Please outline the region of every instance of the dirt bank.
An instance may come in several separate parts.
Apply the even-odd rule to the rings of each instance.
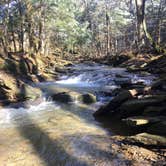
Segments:
[[[8,53],[8,55],[7,55],[2,52],[0,54],[0,105],[7,104],[11,102],[16,102],[22,100],[38,97],[31,93],[32,94],[27,96],[24,92],[27,87],[31,87],[34,91],[38,91],[38,90],[30,86],[34,83],[44,81],[48,81],[57,79],[58,75],[58,73],[61,69],[61,73],[62,71],[64,66],[70,64],[70,62],[54,56],[52,55],[47,56],[41,55],[31,55],[27,53]]]

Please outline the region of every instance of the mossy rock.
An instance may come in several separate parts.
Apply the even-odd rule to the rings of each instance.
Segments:
[[[19,65],[20,73],[26,74],[27,76],[28,70],[29,72],[28,66],[23,59],[21,59]]]
[[[55,101],[65,103],[74,102],[76,99],[78,95],[77,93],[71,92],[62,92],[60,93],[59,93],[52,95],[52,99]]]
[[[166,146],[166,137],[164,136],[155,135],[147,133],[140,133],[142,134],[138,134],[134,136],[127,137],[127,138],[126,140],[130,142],[136,143],[140,143],[145,145],[149,145],[162,146]]]
[[[19,65],[20,73],[27,74],[25,75],[32,74],[37,74],[37,66],[32,63],[33,62],[27,59],[21,59]]]
[[[16,74],[14,75],[18,74],[19,69],[18,71],[18,65],[15,61],[7,59],[6,58],[4,66],[4,70],[5,70],[10,73],[12,74]]]
[[[17,98],[20,100],[26,100],[27,99],[34,100],[42,96],[42,92],[39,88],[33,87],[29,85],[25,84],[24,83],[20,89],[20,91],[17,95]]]
[[[96,101],[96,96],[92,95],[94,94],[86,93],[88,94],[83,94],[78,97],[78,101],[83,102],[81,103],[89,104],[97,102]]]
[[[55,101],[62,102],[62,103],[66,103],[78,101],[86,104],[90,104],[96,102],[96,96],[93,96],[95,95],[89,93],[85,94],[81,94],[77,92],[67,91],[69,92],[62,92],[55,94],[52,95],[52,99]]]

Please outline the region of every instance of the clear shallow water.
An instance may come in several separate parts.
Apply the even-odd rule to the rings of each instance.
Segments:
[[[21,107],[17,108],[11,107],[0,109],[0,123],[1,127],[0,130],[1,134],[0,141],[0,165],[27,165],[25,166],[33,165],[48,165],[46,166],[54,165],[63,166],[95,165],[100,166],[107,165],[105,166],[120,165],[127,165],[130,163],[123,154],[119,154],[118,149],[118,143],[110,137],[111,133],[101,127],[99,123],[93,118],[93,113],[102,103],[104,101],[110,100],[110,97],[106,96],[104,92],[110,92],[114,89],[119,87],[114,80],[118,78],[125,78],[143,82],[146,84],[150,84],[153,78],[151,75],[139,75],[127,73],[125,69],[117,68],[110,68],[106,66],[96,64],[90,65],[79,64],[72,67],[73,71],[66,76],[62,76],[59,81],[53,82],[41,83],[38,85],[43,91],[43,98],[38,101],[40,102],[30,103],[24,103]],[[82,93],[91,92],[98,96],[98,102],[91,105],[86,105],[78,102],[74,102],[69,104],[61,104],[44,98],[55,93],[65,91],[75,91]]]

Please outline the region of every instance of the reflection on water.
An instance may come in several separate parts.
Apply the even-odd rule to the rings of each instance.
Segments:
[[[101,105],[102,101],[106,101],[109,100],[108,96],[104,96],[104,91],[112,90],[120,86],[115,84],[114,80],[117,76],[117,74],[128,78],[138,78],[145,80],[144,82],[150,83],[153,77],[149,76],[144,77],[138,75],[134,77],[123,69],[117,68],[111,69],[105,66],[99,65],[90,66],[81,64],[73,67],[74,73],[62,77],[60,81],[54,82],[42,83],[38,85],[42,90],[44,94],[54,93],[65,90],[71,91],[72,90],[80,93],[91,92],[98,96],[98,102],[92,105],[86,105],[81,103],[75,102],[68,104],[63,104],[43,99],[35,103],[23,103],[19,108],[13,107],[4,108],[0,110],[0,123],[1,127],[0,132],[1,132],[0,143],[0,161],[1,165],[13,165],[20,166],[24,165],[29,166],[33,165],[62,166],[82,166],[80,165],[89,166],[93,165],[100,166],[129,165],[130,162],[123,155],[119,155],[116,141],[110,138],[110,133],[101,127],[99,123],[93,118],[93,112]]]

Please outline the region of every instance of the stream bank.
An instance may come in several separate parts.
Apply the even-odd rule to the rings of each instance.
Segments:
[[[144,54],[131,58],[132,57],[124,58],[124,62],[117,62],[118,66],[125,67],[131,72],[148,72],[156,75],[157,79],[151,85],[147,86],[138,86],[134,87],[130,85],[124,88],[124,86],[121,90],[112,101],[102,107],[94,113],[95,117],[106,127],[110,129],[112,119],[112,115],[113,116],[122,121],[122,127],[125,123],[126,125],[131,126],[130,130],[137,130],[138,132],[133,135],[126,136],[121,138],[120,140],[127,145],[134,145],[155,151],[164,156],[163,162],[158,165],[164,165],[166,158],[166,135],[165,131],[166,123],[166,87],[165,89],[166,81],[166,58],[164,55],[156,56],[149,55],[145,56]]]
[[[71,64],[71,62],[62,59],[51,55],[46,56],[38,54],[37,55],[25,53],[17,52],[19,53],[8,53],[8,55],[7,55],[1,51],[0,54],[0,107],[2,107],[11,103],[15,103],[28,100],[34,100],[40,97],[41,97],[41,93],[39,89],[35,87],[34,86],[35,83],[40,82],[46,81],[55,80],[57,79],[60,72],[64,72],[64,66],[67,65]]]

